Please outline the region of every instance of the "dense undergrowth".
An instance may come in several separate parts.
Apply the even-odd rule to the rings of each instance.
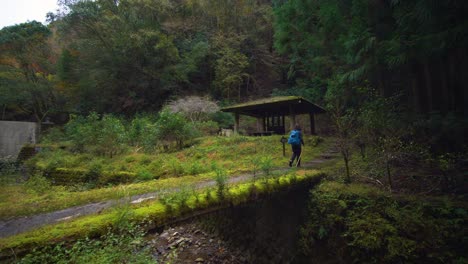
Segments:
[[[445,197],[427,197],[403,195],[395,195],[368,185],[358,184],[343,184],[327,180],[311,191],[308,222],[302,229],[302,245],[304,252],[312,258],[322,252],[330,252],[326,257],[337,262],[354,263],[466,263],[467,259],[466,250],[466,233],[462,231],[466,225],[467,213],[467,204],[460,199],[456,199]]]
[[[24,264],[47,263],[91,263],[100,264],[123,263],[130,263],[141,264],[158,263],[154,260],[149,248],[144,246],[144,230],[141,228],[132,224],[129,224],[115,231],[110,230],[98,239],[90,239],[88,238],[80,239],[71,245],[67,245],[64,243],[35,249],[23,258],[15,260],[17,263]]]

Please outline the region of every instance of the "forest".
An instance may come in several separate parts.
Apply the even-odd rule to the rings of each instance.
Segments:
[[[45,130],[37,146],[25,146],[21,152],[37,148],[44,149],[28,160],[0,161],[2,193],[0,204],[0,222],[96,202],[143,194],[155,189],[164,192],[157,203],[145,209],[125,206],[74,225],[49,229],[51,238],[40,231],[22,236],[0,237],[0,260],[22,263],[80,263],[105,263],[90,256],[96,254],[117,263],[138,251],[131,263],[178,263],[184,255],[179,251],[155,260],[143,245],[144,232],[136,224],[155,216],[171,219],[189,212],[225,204],[242,204],[262,196],[269,197],[301,182],[317,184],[308,189],[303,202],[307,212],[306,220],[298,226],[297,256],[285,255],[274,263],[309,263],[314,259],[336,263],[463,263],[467,261],[465,227],[467,216],[466,180],[468,163],[468,2],[463,0],[154,0],[57,0],[61,8],[47,14],[47,25],[34,21],[5,27],[0,30],[0,121],[27,121],[56,124]],[[220,111],[221,107],[273,96],[300,96],[326,109],[326,133],[305,137],[304,160],[321,161],[325,153],[334,152],[337,156],[317,167],[299,168],[283,173],[279,168],[287,166],[287,158],[281,157],[280,136],[256,138],[240,135],[229,138],[217,136],[219,130],[234,126],[233,115]],[[89,236],[101,239],[56,247],[50,241],[64,241],[64,237],[82,239]],[[231,261],[209,260],[205,255],[206,263],[272,263],[256,257]],[[253,174],[253,182],[237,186],[228,180],[245,173]],[[214,189],[202,190],[203,182],[213,180]],[[78,225],[93,225],[95,231],[86,233]],[[208,226],[224,236],[212,219]],[[15,248],[24,259],[11,258]],[[178,194],[172,196],[167,191],[177,186]],[[244,127],[254,126],[254,121],[246,119]],[[107,233],[109,225],[115,226],[116,233]],[[121,194],[115,191],[125,185]]]

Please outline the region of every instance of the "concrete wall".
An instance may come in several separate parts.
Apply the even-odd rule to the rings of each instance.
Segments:
[[[5,121],[0,121],[0,158],[7,158],[16,159],[23,145],[29,143],[35,144],[39,132],[37,123],[29,122]]]

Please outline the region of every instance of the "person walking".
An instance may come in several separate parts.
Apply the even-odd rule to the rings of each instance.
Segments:
[[[304,142],[302,136],[301,128],[299,124],[296,124],[295,127],[290,133],[288,140],[288,144],[290,144],[292,149],[292,155],[290,160],[289,161],[289,167],[292,167],[293,163],[296,158],[297,160],[296,166],[299,167],[300,166],[301,158],[302,146],[304,146]]]

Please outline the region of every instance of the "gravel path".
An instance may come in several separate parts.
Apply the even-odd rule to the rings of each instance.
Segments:
[[[120,200],[109,200],[111,201],[106,201],[73,207],[57,211],[30,216],[23,217],[4,221],[0,221],[0,238],[16,235],[24,232],[38,228],[45,225],[57,223],[69,220],[78,217],[98,213],[105,209],[116,205],[123,202]],[[144,194],[132,196],[130,198],[130,204],[136,204],[148,200],[157,199],[160,193],[161,192],[153,192]],[[336,152],[331,151],[328,153],[322,154],[322,158],[312,160],[307,162],[303,162],[303,167],[310,168],[322,163],[336,156]],[[252,179],[253,175],[251,174],[243,174],[228,178],[228,184],[243,182]],[[214,180],[199,183],[194,187],[197,189],[201,189],[214,186],[217,184]],[[274,172],[280,172],[289,171],[291,168],[282,168],[278,169],[275,169]],[[175,192],[179,190],[179,188],[174,188],[165,191]]]

